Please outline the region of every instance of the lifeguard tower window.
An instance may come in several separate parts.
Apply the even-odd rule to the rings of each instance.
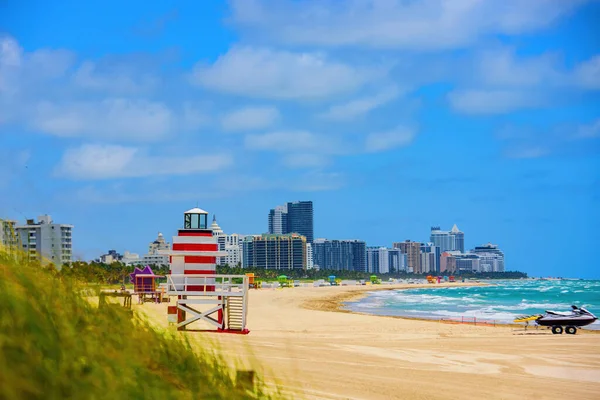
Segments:
[[[201,214],[185,214],[184,221],[184,229],[207,229],[207,215]]]

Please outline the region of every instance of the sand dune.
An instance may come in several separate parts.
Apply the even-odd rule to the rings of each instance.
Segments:
[[[298,398],[319,399],[482,399],[565,398],[600,399],[600,334],[553,335],[547,330],[524,332],[511,327],[493,327],[445,324],[436,322],[366,315],[335,311],[340,300],[348,300],[376,287],[369,286],[353,287],[336,287],[251,290],[249,302],[249,326],[251,333],[245,336],[207,333],[184,333],[196,343],[210,343],[238,367],[259,369],[265,377]],[[155,323],[166,327],[166,305],[147,304],[135,307],[148,314]]]

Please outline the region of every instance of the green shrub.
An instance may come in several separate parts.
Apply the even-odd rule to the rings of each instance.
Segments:
[[[254,394],[236,388],[234,374],[220,358],[207,350],[199,353],[192,351],[188,342],[179,335],[155,330],[143,319],[119,306],[97,307],[82,296],[81,286],[74,280],[47,269],[21,261],[17,262],[0,249],[0,293],[2,297],[0,308],[0,399],[176,399],[214,399],[265,398],[260,385]]]

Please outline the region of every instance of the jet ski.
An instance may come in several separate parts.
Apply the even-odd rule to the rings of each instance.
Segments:
[[[596,321],[597,317],[586,309],[572,305],[572,310],[569,312],[558,312],[547,310],[545,314],[539,316],[535,321],[538,325],[552,327],[552,332],[555,334],[561,334],[564,326],[567,334],[575,334],[578,327],[586,326]]]

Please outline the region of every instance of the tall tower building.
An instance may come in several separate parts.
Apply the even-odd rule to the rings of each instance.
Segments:
[[[458,229],[457,225],[455,224],[450,231],[442,231],[439,226],[437,227],[431,227],[430,240],[434,245],[439,247],[441,252],[452,251],[459,251],[464,254],[464,233]]]
[[[464,233],[458,229],[457,225],[455,223],[453,227],[450,232],[450,233],[454,238],[454,250],[459,251],[464,254]]]
[[[367,272],[367,259],[366,242],[358,240],[338,240],[318,239],[312,244],[313,256],[313,261],[315,268],[330,270],[341,270]]]
[[[296,201],[296,202],[287,202],[287,233],[296,233],[306,237],[308,243],[312,243],[314,239],[313,218],[313,205],[312,201]]]
[[[268,225],[268,234],[283,234],[287,233],[287,205],[282,206],[278,206],[270,210],[269,214]]]
[[[73,225],[59,224],[53,223],[52,218],[48,215],[38,216],[37,224],[33,219],[27,220],[25,225],[15,226],[15,231],[30,259],[39,259],[43,258],[53,263],[59,270],[63,264],[72,262],[72,233]]]
[[[423,273],[422,269],[421,260],[421,256],[420,252],[421,242],[411,242],[409,239],[404,242],[397,242],[393,243],[393,248],[401,249],[402,253],[406,254],[407,260],[407,272],[410,272],[418,274]]]
[[[270,210],[268,218],[268,232],[271,234],[282,234],[295,233],[306,237],[307,243],[312,243],[314,239],[313,216],[313,205],[312,201],[296,201],[294,202],[289,202],[285,205],[276,207]]]
[[[268,234],[266,235],[247,237],[244,240],[244,251],[243,264],[244,268],[251,267],[269,269],[306,269],[307,265],[307,243],[305,237],[295,234]]]

